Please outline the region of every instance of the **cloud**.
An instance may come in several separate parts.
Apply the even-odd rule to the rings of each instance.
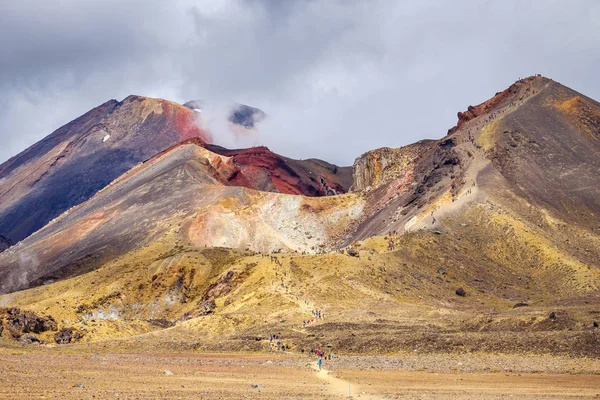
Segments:
[[[518,78],[539,72],[599,100],[600,86],[594,67],[600,63],[600,5],[595,1],[440,1],[405,2],[388,0],[358,1],[327,0],[297,1],[128,1],[107,0],[102,2],[74,0],[54,4],[25,0],[0,3],[0,161],[7,159],[98,104],[112,98],[121,99],[131,94],[168,98],[182,103],[191,99],[204,99],[215,104],[245,103],[263,109],[269,116],[262,126],[261,139],[274,151],[296,158],[318,157],[340,164],[349,164],[364,151],[381,146],[397,147],[424,138],[440,138],[456,121],[456,112],[486,99]]]

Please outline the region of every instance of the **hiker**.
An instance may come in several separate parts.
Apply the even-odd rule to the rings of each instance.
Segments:
[[[323,370],[322,369],[322,359],[319,359],[317,362],[318,368],[319,366],[319,371]]]

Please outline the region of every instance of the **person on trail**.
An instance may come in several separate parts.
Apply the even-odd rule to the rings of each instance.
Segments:
[[[318,368],[319,366],[319,371],[323,370],[322,369],[322,359],[319,359],[317,362]]]

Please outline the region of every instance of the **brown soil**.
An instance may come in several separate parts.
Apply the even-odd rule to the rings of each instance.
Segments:
[[[420,372],[406,368],[387,370],[368,368],[374,361],[370,358],[357,357],[324,363],[331,371],[316,372],[313,359],[293,355],[253,354],[187,354],[153,353],[121,354],[90,352],[76,353],[72,348],[31,350],[14,347],[0,350],[0,399],[224,399],[235,398],[270,399],[293,398],[332,399],[347,397],[349,389],[353,398],[370,399],[462,399],[466,398],[489,399],[511,398],[522,399],[593,399],[600,393],[600,376],[589,370],[579,374],[571,374],[565,369],[556,374],[500,371],[463,373],[450,369],[438,372],[427,372],[425,366],[436,367],[432,364],[443,360],[449,366],[457,361],[448,356],[442,359],[421,359]],[[560,359],[548,358],[540,362],[539,368],[569,364]],[[520,359],[511,357],[502,359],[504,364],[518,369]]]

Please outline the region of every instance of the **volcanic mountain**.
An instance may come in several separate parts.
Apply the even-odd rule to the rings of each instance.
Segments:
[[[271,153],[265,148],[228,150],[193,139],[162,149],[16,245],[0,254],[0,288],[10,304],[53,316],[62,325],[82,332],[84,341],[121,336],[118,346],[129,349],[142,343],[172,347],[176,336],[183,348],[266,350],[268,332],[280,332],[293,351],[328,345],[346,352],[433,351],[535,352],[599,355],[600,334],[594,329],[600,284],[600,175],[600,104],[543,76],[520,80],[485,102],[459,114],[459,123],[439,140],[427,140],[397,149],[384,148],[367,152],[355,160],[350,192],[347,171],[317,160],[295,161]],[[327,315],[324,321],[314,319],[315,307]]]
[[[165,100],[130,96],[120,102],[111,100],[99,106],[59,129],[44,139],[0,166],[0,233],[14,242],[22,240],[68,209],[87,200],[115,179],[136,165],[167,149],[188,139],[196,138],[200,144],[211,141],[211,134],[199,128],[199,116],[189,108]],[[268,190],[316,196],[345,192],[351,184],[351,168],[340,168],[317,160],[297,161],[283,158],[264,148],[236,152],[246,174],[232,176],[240,185]],[[245,106],[235,108],[232,118],[244,110],[254,110],[249,115],[256,115],[260,110]],[[256,160],[261,165],[253,165]]]
[[[26,237],[71,207],[88,199],[105,186],[137,164],[172,145],[193,137],[199,137],[205,140],[210,139],[209,134],[197,128],[192,111],[175,103],[162,100],[131,96],[122,101],[110,100],[60,128],[44,139],[0,166],[0,233],[16,242]]]

